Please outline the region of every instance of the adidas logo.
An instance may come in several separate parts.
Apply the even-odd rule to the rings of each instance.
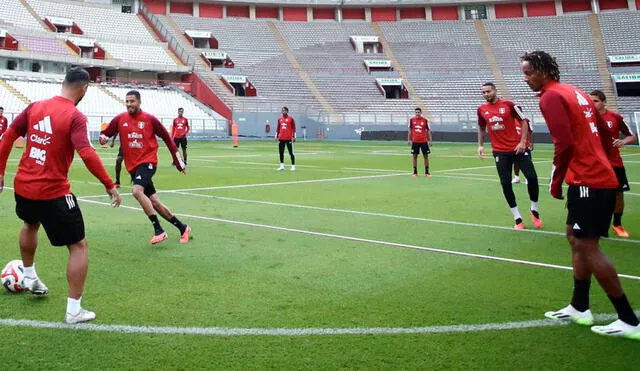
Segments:
[[[573,225],[573,230],[581,230],[580,226],[576,223]]]
[[[123,125],[123,127],[128,127],[128,123],[125,122]]]
[[[139,175],[134,179],[141,180],[142,179],[141,175]]]
[[[52,129],[51,125],[50,116],[46,116],[45,118],[34,125],[33,124],[33,128],[37,131],[43,132],[48,134],[52,134]]]

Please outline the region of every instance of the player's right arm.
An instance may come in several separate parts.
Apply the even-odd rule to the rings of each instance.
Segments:
[[[412,125],[411,120],[408,127],[408,130],[407,141],[410,146],[412,142]]]
[[[483,146],[484,142],[484,138],[486,133],[486,122],[484,118],[481,114],[480,108],[479,107],[477,111],[478,123],[478,144],[477,153],[478,157],[482,159],[484,156],[484,150]]]
[[[276,130],[275,139],[276,143],[279,139],[280,127],[279,120],[278,120],[276,126]]]
[[[31,107],[31,103],[27,108],[16,117],[4,133],[0,142],[0,192],[2,192],[4,185],[4,173],[5,175],[7,161],[12,149],[15,140],[19,137],[25,136],[28,128],[28,115]]]
[[[120,115],[117,115],[117,116],[113,118],[105,130],[101,131],[101,134],[99,140],[99,144],[103,145],[107,143],[109,138],[114,137],[118,132],[118,123],[120,119]]]

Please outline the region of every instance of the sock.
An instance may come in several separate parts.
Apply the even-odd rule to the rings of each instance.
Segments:
[[[581,280],[574,278],[574,285],[573,296],[571,301],[571,305],[578,311],[583,312],[589,309],[589,295],[590,285],[591,281],[589,279],[585,280]]]
[[[120,184],[120,178],[118,177],[116,177],[115,183],[118,184]]]
[[[37,277],[37,274],[35,268],[35,264],[30,267],[28,267],[24,266],[24,274],[26,277],[35,278]]]
[[[513,216],[516,221],[519,220],[522,222],[522,218],[517,207],[518,206],[511,208],[510,207],[510,212],[511,210]]]
[[[427,165],[425,168],[425,174],[429,174],[429,168]]]
[[[67,300],[67,308],[66,312],[72,315],[76,315],[80,311],[81,307],[81,303],[82,297],[78,298],[80,299],[75,299],[68,297]]]
[[[640,323],[629,303],[627,298],[624,294],[618,298],[608,297],[614,306],[618,314],[619,319],[632,326],[638,326]]]
[[[184,224],[180,221],[174,216],[169,220],[170,222],[171,223],[178,228],[181,234],[183,234],[186,229],[186,225]]]
[[[620,226],[621,224],[622,213],[614,213],[613,216],[613,225],[616,226]]]
[[[522,218],[520,217],[515,219],[515,224],[519,224],[523,222]]]
[[[531,201],[531,211],[536,211],[537,213],[538,209],[538,202],[536,201]]]
[[[280,167],[284,167],[284,163],[282,161],[280,164]]]
[[[164,232],[163,228],[162,228],[158,219],[157,215],[152,215],[148,217],[154,227],[155,235],[158,235]]]
[[[539,218],[539,212],[537,210],[533,210],[532,208],[531,212],[532,214],[535,218]]]
[[[417,168],[415,165],[413,168],[413,174],[417,174]]]

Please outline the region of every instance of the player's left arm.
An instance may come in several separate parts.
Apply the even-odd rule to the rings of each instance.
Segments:
[[[186,128],[185,137],[190,133],[190,129],[189,120],[185,118],[185,124]]]
[[[625,137],[621,139],[617,137],[613,142],[614,147],[620,148],[628,144],[636,143],[637,139],[637,136],[633,134],[633,133],[628,125],[624,120],[622,116],[616,113],[616,118],[619,124],[618,126],[620,131]]]
[[[295,120],[292,116],[291,119],[291,123],[292,137],[292,141],[295,142],[296,140],[296,127]]]
[[[520,141],[514,150],[518,154],[523,153],[526,149],[526,145],[529,128],[528,123],[524,114],[520,106],[516,105],[512,102],[508,102],[510,103],[511,111],[512,115],[516,121],[520,123],[521,127],[521,134]]]
[[[429,147],[433,147],[432,132],[430,128],[430,124],[428,120],[427,119],[426,128],[426,134]]]
[[[185,167],[184,161],[179,153],[178,149],[165,127],[162,124],[156,117],[151,117],[151,123],[154,129],[155,135],[159,136],[164,141],[168,148],[172,156],[174,164],[179,171],[184,173]]]

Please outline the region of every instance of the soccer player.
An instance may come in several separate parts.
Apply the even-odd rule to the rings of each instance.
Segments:
[[[30,104],[12,123],[5,134],[6,138],[0,145],[0,192],[3,188],[6,165],[14,141],[20,136],[26,136],[26,147],[20,161],[14,183],[17,216],[24,221],[20,234],[19,243],[25,274],[23,285],[25,289],[35,295],[45,295],[49,290],[38,277],[34,263],[40,225],[44,228],[52,246],[67,246],[69,254],[67,266],[68,295],[65,322],[70,323],[86,322],[95,319],[95,313],[82,308],[81,301],[88,268],[88,247],[82,214],[75,196],[71,193],[68,172],[76,150],[89,170],[103,184],[115,207],[120,205],[120,197],[112,181],[88,139],[87,118],[75,108],[83,98],[89,85],[89,75],[84,69],[74,68],[68,71],[63,82],[60,96]]]
[[[417,107],[414,112],[415,116],[410,119],[408,133],[408,144],[411,145],[413,172],[412,177],[418,177],[417,168],[417,159],[420,152],[422,151],[425,169],[425,177],[431,177],[429,170],[429,161],[428,156],[430,153],[430,146],[432,146],[432,134],[427,119],[423,117],[421,108]]]
[[[186,168],[187,164],[187,136],[190,131],[189,124],[187,118],[183,117],[184,109],[179,107],[178,112],[178,116],[173,121],[171,132],[171,136],[177,148],[182,148],[183,158]]]
[[[3,107],[0,107],[0,140],[2,135],[7,129],[8,125],[8,121],[6,117],[4,115],[3,117],[4,109]]]
[[[487,102],[477,108],[478,124],[478,146],[477,153],[480,158],[484,158],[484,138],[487,130],[492,144],[494,157],[504,196],[509,206],[515,221],[514,229],[523,230],[525,226],[517,206],[516,200],[511,181],[511,172],[514,162],[521,169],[528,181],[528,192],[531,204],[530,213],[532,222],[536,228],[543,228],[543,223],[539,216],[538,205],[539,190],[537,174],[531,158],[531,153],[527,146],[527,135],[529,126],[521,109],[512,102],[497,97],[497,89],[493,83],[489,82],[482,85],[481,92]],[[521,128],[518,135],[518,124]]]
[[[191,228],[177,219],[158,197],[152,178],[156,171],[158,160],[158,144],[156,135],[162,138],[172,154],[174,164],[179,171],[184,173],[185,167],[177,148],[167,131],[156,117],[140,110],[141,100],[139,91],[133,90],[126,94],[125,103],[127,108],[127,112],[122,113],[113,118],[107,128],[101,132],[100,143],[105,144],[109,138],[117,134],[119,135],[126,169],[130,173],[133,185],[132,194],[137,200],[152,223],[154,230],[154,235],[151,240],[151,244],[156,244],[165,240],[168,236],[161,226],[157,216],[159,214],[181,231],[180,243],[189,243]]]
[[[581,325],[593,325],[593,316],[589,308],[589,290],[593,274],[608,296],[618,314],[618,320],[606,326],[592,326],[592,331],[602,335],[640,339],[640,327],[639,322],[623,290],[614,267],[601,250],[599,244],[599,236],[607,236],[612,215],[618,182],[614,171],[607,157],[607,152],[612,150],[612,142],[605,123],[587,94],[573,86],[560,82],[559,68],[554,58],[544,51],[536,51],[522,55],[521,67],[525,81],[532,90],[539,93],[540,100],[539,105],[554,142],[554,153],[552,177],[550,188],[551,197],[562,200],[562,180],[568,184],[567,203],[566,235],[572,250],[572,262],[574,278],[573,296],[570,305],[559,310],[545,313],[546,317],[559,320],[570,320]]]
[[[636,142],[636,137],[624,120],[622,116],[606,108],[606,96],[601,90],[595,90],[590,93],[590,97],[606,124],[612,140],[613,149],[609,154],[609,159],[618,179],[619,185],[618,191],[616,197],[612,228],[619,237],[628,238],[629,234],[622,225],[622,216],[624,209],[624,196],[623,192],[631,190],[627,178],[626,173],[619,149],[625,145]],[[624,135],[624,138],[620,139],[620,134]]]
[[[277,170],[280,171],[285,169],[284,164],[284,149],[286,145],[291,161],[291,171],[295,171],[295,156],[293,152],[293,147],[292,143],[296,141],[296,127],[294,118],[288,115],[289,111],[287,107],[282,107],[281,111],[282,115],[278,120],[277,125],[275,139],[279,145],[279,155],[280,165]]]

